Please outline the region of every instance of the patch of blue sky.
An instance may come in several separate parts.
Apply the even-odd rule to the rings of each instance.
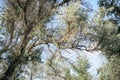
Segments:
[[[5,5],[4,0],[0,0],[0,16],[3,12],[3,10]]]
[[[94,12],[95,14],[97,10],[98,12],[99,5],[98,4],[98,0],[85,0],[85,2],[89,2],[91,6],[90,7],[92,8],[92,12],[89,13],[89,16],[91,20],[94,16]]]

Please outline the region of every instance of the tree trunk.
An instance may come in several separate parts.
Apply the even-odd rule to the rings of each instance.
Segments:
[[[13,62],[10,63],[10,64],[3,77],[2,76],[0,80],[11,80],[12,76],[15,71],[16,67],[20,64],[21,64],[21,60],[20,62],[21,57],[16,58]]]
[[[14,72],[15,72],[15,70],[18,66],[18,65],[23,63],[23,62],[22,58],[25,52],[25,48],[27,45],[28,40],[28,36],[30,32],[30,28],[28,31],[27,30],[22,40],[20,41],[22,42],[20,46],[20,48],[19,55],[12,61],[8,67],[8,68],[3,76],[3,77],[0,78],[0,80],[11,80],[12,77]]]

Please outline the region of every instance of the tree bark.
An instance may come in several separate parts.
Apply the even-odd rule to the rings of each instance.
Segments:
[[[29,41],[28,35],[30,34],[32,27],[31,29],[27,29],[26,32],[23,37],[21,41],[20,50],[19,51],[19,55],[12,61],[8,67],[8,68],[3,76],[3,77],[0,78],[0,80],[11,80],[12,77],[14,72],[15,72],[15,70],[18,66],[18,65],[23,63],[24,61],[21,59],[25,56],[23,56],[25,52],[25,48],[26,48],[28,41],[29,43],[28,39]]]
[[[12,62],[10,64],[3,77],[2,76],[0,80],[11,80],[12,76],[15,71],[16,67],[20,64],[21,64],[21,60],[20,62],[21,57],[20,56],[17,58]]]

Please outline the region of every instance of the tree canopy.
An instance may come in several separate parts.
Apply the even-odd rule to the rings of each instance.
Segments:
[[[0,35],[2,36],[0,42],[0,65],[1,63],[0,70],[0,80],[26,80],[26,79],[34,80],[34,78],[38,77],[42,79],[57,80],[90,80],[92,79],[91,75],[86,71],[90,66],[88,62],[84,57],[78,56],[77,60],[73,61],[73,62],[63,56],[62,53],[63,51],[65,55],[65,51],[69,53],[66,49],[76,50],[80,50],[80,51],[84,50],[88,52],[97,51],[101,51],[106,54],[110,62],[109,65],[111,67],[106,66],[100,71],[108,70],[112,69],[113,70],[110,74],[105,72],[105,74],[101,74],[103,72],[100,72],[100,76],[99,80],[110,79],[105,75],[109,75],[113,74],[116,78],[114,79],[119,79],[119,70],[116,71],[117,66],[112,66],[115,64],[114,61],[120,62],[118,58],[120,57],[120,42],[119,25],[120,17],[119,0],[99,0],[99,4],[100,6],[98,11],[97,11],[92,19],[89,15],[89,13],[92,9],[90,8],[88,3],[81,0],[64,0],[60,3],[57,3],[57,0],[5,0],[4,2],[5,4],[3,12],[0,17],[1,22],[0,31],[1,29]],[[54,16],[58,16],[56,20],[61,21],[62,24],[56,27],[54,27],[55,22],[50,28],[47,24],[51,22],[52,20],[55,21]],[[45,61],[42,61],[42,54],[45,50],[49,58]],[[82,45],[83,41],[89,42],[89,45],[83,44]],[[29,76],[27,79],[25,76]],[[61,23],[56,23],[59,24]],[[115,78],[110,78],[113,79]]]
[[[70,40],[70,37],[75,37],[76,31],[79,27],[78,28],[78,24],[80,24],[84,25],[84,21],[88,18],[82,19],[78,22],[76,24],[77,18],[79,19],[85,13],[81,12],[80,11],[81,15],[78,15],[79,8],[79,5],[73,5],[74,2],[71,2],[69,7],[66,4],[66,8],[74,8],[70,12],[66,10],[66,15],[64,16],[65,20],[66,28],[63,33],[63,31],[59,30],[60,34],[58,32],[57,34],[53,33],[52,34],[47,31],[46,27],[46,23],[49,22],[51,16],[53,16],[57,10],[54,5],[55,4],[53,0],[6,0],[5,3],[6,4],[3,15],[1,16],[2,22],[2,28],[6,30],[3,31],[3,35],[5,36],[5,39],[1,45],[3,47],[0,51],[0,55],[7,55],[4,57],[0,57],[0,61],[2,65],[2,68],[5,66],[4,69],[2,69],[3,73],[1,73],[1,77],[0,80],[15,80],[20,78],[21,72],[25,69],[22,69],[25,65],[31,62],[35,63],[36,62],[42,63],[41,60],[40,56],[42,52],[42,47],[40,47],[40,45],[45,44],[49,45],[49,43],[52,43],[62,48],[70,48],[72,44]],[[54,70],[52,63],[50,63],[49,66]],[[69,2],[64,0],[62,4],[67,3]],[[67,14],[69,15],[67,18]],[[55,74],[56,76],[56,72],[55,70]],[[69,19],[72,18],[73,20]],[[58,7],[61,5],[57,6]]]

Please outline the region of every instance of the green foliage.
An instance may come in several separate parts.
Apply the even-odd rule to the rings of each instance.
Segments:
[[[94,33],[92,37],[97,41],[98,41],[98,45],[99,49],[100,49],[105,52],[106,57],[107,56],[109,63],[105,65],[104,66],[104,67],[100,69],[100,76],[99,80],[119,80],[120,78],[120,59],[119,61],[120,55],[120,35],[118,31],[119,29],[119,23],[120,19],[119,16],[120,18],[119,11],[120,11],[119,6],[119,0],[99,0],[100,8],[99,12],[97,14],[94,18],[93,22],[95,23],[93,24],[92,25]]]
[[[119,53],[120,41],[120,36],[116,33],[117,28],[115,24],[108,20],[104,20],[106,19],[103,17],[107,15],[106,10],[104,7],[100,8],[100,12],[98,12],[97,17],[96,15],[94,19],[88,26],[88,12],[86,11],[83,12],[83,8],[80,4],[79,2],[71,2],[70,1],[69,6],[63,5],[65,7],[64,14],[63,16],[62,14],[62,20],[65,25],[65,30],[61,30],[60,34],[58,33],[47,32],[45,25],[49,19],[49,18],[53,12],[51,8],[52,0],[7,0],[9,5],[6,5],[5,13],[4,14],[3,18],[4,26],[6,29],[5,35],[6,34],[5,50],[0,51],[0,55],[5,53],[6,51],[11,54],[6,58],[6,60],[1,60],[2,67],[0,68],[3,68],[3,63],[6,61],[6,66],[1,72],[4,70],[3,79],[7,79],[8,80],[11,78],[15,78],[15,80],[23,79],[21,80],[29,79],[22,75],[24,74],[31,77],[29,78],[31,79],[36,76],[36,74],[40,74],[39,76],[37,75],[37,77],[42,77],[46,79],[53,80],[91,80],[91,77],[87,71],[87,70],[89,66],[88,62],[85,58],[81,58],[81,57],[73,63],[71,63],[60,55],[59,51],[53,52],[54,54],[44,63],[40,63],[41,58],[40,58],[42,51],[42,49],[40,49],[36,46],[40,46],[41,44],[45,44],[49,46],[49,42],[50,43],[56,44],[57,47],[61,49],[59,46],[63,46],[62,48],[71,48],[72,44],[76,42],[73,41],[77,40],[79,41],[83,39],[81,39],[81,35],[87,36],[90,31],[89,32],[90,28],[93,32],[92,33],[91,39],[92,38],[96,40],[103,51],[114,54]],[[35,6],[38,2],[40,6]],[[28,70],[22,68],[26,67]],[[41,76],[41,75],[45,74],[45,76]],[[48,50],[52,53],[50,49]],[[10,39],[7,37],[10,36]],[[88,27],[91,26],[91,28]],[[60,44],[63,43],[63,45]],[[8,75],[11,74],[10,76]]]
[[[89,69],[89,64],[86,58],[84,57],[80,58],[82,57],[78,57],[76,61],[74,62],[70,62],[64,58],[60,58],[60,54],[59,56],[56,54],[58,56],[53,58],[54,55],[48,60],[49,64],[48,62],[48,67],[45,69],[47,69],[48,77],[49,80],[53,79],[62,80],[91,80],[92,77],[91,76],[87,71],[88,67]],[[59,64],[56,60],[56,59],[59,60]],[[50,79],[49,77],[50,75]],[[53,60],[50,60],[51,59]]]
[[[72,76],[69,71],[67,72],[65,76],[66,80],[91,80],[91,76],[90,75],[87,71],[87,70],[89,67],[88,61],[87,61],[85,57],[81,58],[78,58],[78,61],[75,63],[74,63],[71,65],[73,69],[74,73],[76,73],[76,75],[73,74]]]
[[[118,31],[117,25],[113,23],[113,22],[108,19],[104,18],[106,16],[107,10],[103,7],[101,7],[100,10],[95,17],[93,21],[94,21],[94,24],[92,25],[93,27],[92,28],[94,33],[93,34],[92,38],[96,40],[98,43],[98,47],[100,47],[102,51],[103,50],[106,54],[111,55],[115,55],[113,54],[118,55],[120,54],[119,50],[120,52],[119,46],[120,48],[120,42],[119,44],[120,40],[120,35],[118,34],[117,33],[117,29]]]
[[[111,56],[109,59],[109,63],[105,65],[103,65],[105,66],[100,69],[100,76],[99,80],[119,80],[120,78],[120,59],[119,61],[120,57],[116,56]]]
[[[112,8],[112,9],[108,11],[107,15],[111,17],[111,19],[115,24],[119,24],[120,20],[120,12],[119,14],[120,10],[120,7],[119,9],[120,5],[120,0],[99,0],[98,2],[100,7],[105,7],[107,9]],[[114,16],[113,17],[113,15],[114,15]]]

